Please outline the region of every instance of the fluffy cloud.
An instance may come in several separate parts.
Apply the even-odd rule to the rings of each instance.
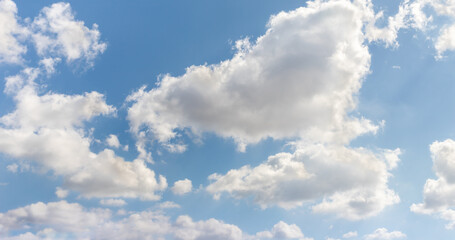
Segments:
[[[14,163],[12,164],[11,164],[6,167],[8,171],[12,172],[13,173],[17,173],[18,171],[19,165],[18,165]]]
[[[223,239],[230,240],[242,239],[243,234],[241,229],[234,225],[224,223],[221,221],[215,219],[211,219],[204,221],[195,222],[188,216],[181,216],[176,219],[175,225],[175,238],[179,240],[187,240],[208,239],[219,240]]]
[[[190,66],[184,75],[176,77],[168,75],[162,77],[157,87],[148,91],[143,88],[128,97],[133,104],[127,112],[132,130],[137,133],[142,151],[146,132],[150,129],[154,138],[164,146],[171,149],[175,146],[182,146],[178,138],[181,130],[189,129],[196,135],[206,132],[214,132],[220,136],[235,139],[240,150],[245,150],[246,144],[255,143],[266,138],[283,139],[296,138],[304,143],[293,153],[281,153],[271,157],[265,162],[256,167],[245,166],[224,175],[214,174],[208,178],[213,181],[206,189],[216,197],[225,192],[236,198],[251,198],[263,207],[278,205],[285,208],[300,206],[305,202],[323,199],[321,203],[313,207],[314,212],[329,213],[349,219],[358,219],[375,215],[385,207],[398,202],[399,198],[387,185],[389,170],[394,168],[399,160],[399,151],[385,150],[379,153],[360,148],[356,149],[346,147],[352,139],[369,132],[375,133],[378,127],[366,119],[355,117],[350,114],[356,107],[356,96],[369,69],[370,56],[364,40],[382,40],[393,43],[397,34],[384,40],[372,35],[364,35],[365,24],[376,19],[371,3],[367,1],[309,1],[307,6],[288,12],[283,12],[271,17],[266,33],[253,42],[247,39],[236,41],[237,53],[230,59],[214,65]],[[397,16],[390,29],[397,31],[403,24],[403,16]],[[372,24],[368,31],[378,30]]]
[[[20,63],[22,60],[22,55],[28,50],[23,44],[18,41],[18,37],[23,37],[27,34],[27,30],[18,23],[17,8],[14,2],[10,0],[1,0],[0,3],[0,63]]]
[[[4,62],[9,63],[18,63],[22,62],[22,56],[27,50],[26,46],[26,41],[32,41],[39,55],[44,59],[58,59],[61,57],[65,58],[68,62],[72,62],[76,60],[82,60],[90,66],[93,66],[93,61],[100,53],[104,52],[107,46],[104,42],[100,41],[100,33],[96,24],[93,25],[91,29],[85,26],[83,21],[76,20],[72,12],[70,4],[66,3],[56,3],[42,9],[38,17],[28,24],[20,24],[21,20],[17,15],[17,8],[15,3],[10,0],[0,0],[0,63]]]
[[[111,211],[107,209],[86,209],[76,203],[67,203],[65,200],[60,202],[42,203],[41,202],[9,211],[0,215],[0,233],[5,236],[12,230],[37,230],[37,234],[31,233],[27,233],[28,236],[38,239],[43,235],[43,231],[47,229],[52,229],[51,239],[65,239],[69,238],[81,239],[85,238],[94,239],[152,239],[170,233],[171,224],[168,217],[152,212],[144,212],[134,213],[118,221],[113,221]],[[25,234],[20,237],[26,237]]]
[[[97,55],[105,51],[107,45],[100,41],[100,33],[96,24],[92,25],[92,30],[85,26],[83,21],[75,20],[70,4],[66,3],[56,3],[42,9],[38,17],[35,18],[31,26],[33,31],[32,38],[38,53],[42,56],[62,56],[69,62],[79,59],[84,59],[88,64],[92,64],[92,62]]]
[[[430,38],[434,40],[434,45],[436,52],[436,58],[439,59],[443,58],[445,52],[455,50],[455,41],[454,37],[455,29],[455,25],[452,24],[455,19],[455,2],[450,0],[404,0],[400,4],[396,15],[388,17],[386,26],[381,28],[376,27],[377,23],[384,17],[382,11],[375,13],[371,7],[371,1],[366,1],[362,6],[365,13],[365,36],[370,41],[382,41],[386,43],[386,46],[398,46],[397,37],[399,30],[403,29],[412,28],[415,30],[421,31]],[[436,30],[436,38],[434,35],[434,30]]]
[[[137,133],[139,150],[144,151],[147,128],[152,132],[151,137],[172,152],[182,152],[187,148],[179,139],[184,129],[190,129],[194,134],[199,135],[204,132],[213,132],[222,137],[231,138],[238,144],[238,149],[244,151],[247,144],[254,143],[269,137],[277,139],[298,138],[312,141],[346,143],[359,135],[369,132],[376,132],[377,127],[368,120],[354,117],[349,114],[356,106],[356,95],[360,89],[363,78],[369,72],[370,56],[364,41],[383,41],[388,46],[397,46],[398,30],[405,28],[412,28],[425,31],[432,18],[424,12],[426,5],[434,8],[439,15],[452,15],[451,1],[407,0],[400,4],[397,15],[388,17],[386,26],[382,28],[377,27],[377,23],[383,16],[383,12],[375,13],[371,1],[365,0],[343,1],[308,1],[307,6],[288,12],[283,12],[271,17],[266,34],[253,41],[245,39],[236,42],[237,53],[231,58],[217,64],[189,67],[182,76],[163,75],[155,88],[148,90],[144,87],[129,96],[128,100],[134,103],[127,112],[132,131]],[[450,38],[453,26],[444,28],[435,45],[438,55],[454,47]],[[329,22],[340,22],[335,26]]]
[[[436,49],[438,54],[438,57],[441,58],[443,53],[449,50],[453,51],[454,49],[455,51],[455,38],[452,36],[455,36],[455,25],[451,25],[446,27],[442,29],[440,34],[436,41],[435,46]]]
[[[368,240],[387,240],[398,239],[402,239],[406,238],[406,235],[403,233],[399,231],[394,231],[390,232],[385,228],[378,228],[372,233],[364,236],[365,239]]]
[[[187,179],[183,179],[185,180],[180,180],[175,182],[173,187],[171,189],[174,194],[179,195],[183,195],[189,192],[191,192],[192,188],[192,184],[191,180]]]
[[[106,139],[106,144],[107,142],[108,146],[116,148],[119,148],[121,145],[117,136],[112,134],[110,134]]]
[[[423,214],[433,214],[450,222],[445,226],[452,229],[455,225],[455,212],[453,208],[455,207],[455,141],[448,139],[442,142],[436,141],[430,145],[430,150],[432,154],[433,164],[433,168],[438,178],[436,179],[428,179],[425,184],[423,191],[423,195],[424,199],[423,203],[417,204],[413,204],[411,207],[411,211]]]
[[[304,238],[304,234],[302,233],[300,229],[297,225],[293,224],[290,225],[282,221],[280,221],[272,227],[271,231],[266,231],[257,233],[256,236],[260,239],[297,239],[312,240],[308,238]]]
[[[358,235],[358,234],[355,230],[354,232],[350,232],[343,234],[342,238],[343,237],[344,238],[348,238],[357,237]]]
[[[47,204],[40,202],[23,207],[11,210],[5,213],[0,213],[0,233],[6,233],[12,230],[23,229],[30,225],[39,228],[46,228],[50,226],[55,229],[65,232],[86,232],[88,227],[98,225],[110,218],[111,214],[109,210],[95,209],[88,211],[84,210],[82,206],[76,203],[68,203],[64,200],[59,202],[52,202]]]
[[[406,0],[400,4],[397,14],[393,16],[389,16],[387,24],[385,27],[379,28],[375,24],[384,17],[384,13],[381,11],[377,13],[374,13],[371,1],[365,1],[365,4],[363,6],[363,10],[365,13],[365,36],[370,42],[375,41],[380,41],[384,42],[388,46],[398,46],[397,38],[399,30],[409,27],[413,21],[413,18],[410,17],[412,12],[412,8],[410,5],[408,0]]]
[[[69,195],[69,191],[64,189],[60,187],[57,187],[55,193],[58,198],[65,198]]]
[[[154,172],[147,167],[144,161],[139,159],[129,162],[118,156],[110,149],[105,149],[97,153],[92,152],[90,148],[92,140],[84,129],[84,124],[97,116],[114,114],[116,109],[105,102],[103,95],[97,92],[91,92],[79,95],[68,95],[53,93],[38,94],[41,88],[34,80],[55,72],[55,66],[60,61],[60,57],[64,58],[69,62],[80,60],[92,64],[93,59],[106,48],[106,44],[99,41],[100,34],[95,24],[91,30],[85,26],[84,22],[75,20],[69,4],[57,3],[43,9],[28,27],[39,54],[42,58],[38,63],[38,67],[26,67],[18,74],[6,78],[5,92],[13,96],[16,103],[16,109],[11,113],[0,117],[0,152],[22,161],[31,161],[41,170],[50,171],[56,175],[63,177],[65,189],[76,190],[86,197],[125,197],[155,200],[161,197],[155,193],[167,188],[166,179],[162,176],[156,177]],[[15,17],[15,3],[8,1],[2,1],[0,5],[1,9],[0,18]],[[107,142],[115,147],[115,140],[112,136]],[[64,192],[57,190],[58,197],[64,197]],[[11,15],[3,13],[10,8]]]
[[[404,2],[409,6],[409,13],[410,17],[414,23],[413,27],[425,31],[429,28],[439,29],[439,36],[437,36],[434,44],[437,53],[436,58],[440,59],[446,51],[451,51],[455,50],[455,38],[454,40],[455,26],[452,24],[441,24],[442,21],[432,21],[436,18],[441,17],[449,18],[453,22],[455,19],[455,2],[450,0],[423,0],[409,1],[410,0]],[[434,10],[429,12],[428,9]],[[431,38],[435,39],[432,35]]]
[[[286,239],[305,239],[300,229],[294,224],[290,225],[280,221],[269,231],[264,231],[253,236],[245,233],[237,226],[215,219],[196,221],[185,215],[179,217],[172,223],[169,217],[160,212],[145,211],[141,212],[133,212],[122,218],[114,218],[110,210],[106,209],[87,209],[76,203],[69,203],[65,201],[46,203],[40,202],[23,207],[11,210],[5,213],[0,213],[0,236],[5,239],[87,239],[168,239],[167,237],[180,240],[218,239],[229,240],[258,239],[262,234],[265,238]],[[27,229],[27,233],[12,236],[8,234],[17,230],[22,231]]]
[[[172,225],[168,217],[159,213],[148,211],[133,213],[124,218],[117,221],[112,220],[105,223],[103,225],[93,226],[91,231],[88,237],[91,239],[111,239],[115,240],[128,239],[165,239],[165,235],[170,235],[173,231]]]
[[[234,139],[238,144],[240,150],[244,150],[245,144],[254,143],[269,137],[278,139],[295,137],[315,141],[344,143],[361,134],[375,131],[379,128],[366,119],[352,117],[348,113],[356,107],[356,97],[364,77],[369,72],[370,56],[367,47],[363,45],[364,40],[363,27],[363,10],[349,1],[317,1],[308,3],[308,7],[280,13],[270,19],[267,32],[253,43],[247,39],[236,42],[237,53],[230,59],[214,65],[190,66],[184,75],[176,77],[168,75],[162,77],[157,87],[148,91],[142,88],[127,99],[134,102],[128,112],[128,117],[132,130],[140,135],[144,126],[150,129],[155,139],[167,146],[179,136],[178,130],[188,128],[197,134],[207,131],[216,133],[220,136]]]
[[[225,192],[236,198],[246,198],[253,197],[254,201],[264,207],[275,205],[286,208],[291,208],[302,205],[303,203],[323,198],[322,202],[312,207],[314,212],[323,213],[333,213],[340,217],[354,220],[375,215],[387,206],[399,202],[399,197],[387,187],[387,182],[390,175],[384,155],[360,148],[356,149],[347,148],[342,146],[327,146],[320,144],[300,146],[294,153],[280,153],[270,157],[267,161],[253,168],[247,165],[239,169],[231,170],[224,175],[214,174],[208,177],[212,182],[206,189],[216,197]],[[400,154],[397,149],[396,154]]]
[[[35,74],[22,81],[15,96],[16,106],[15,111],[0,118],[0,122],[3,126],[0,130],[0,151],[15,158],[33,161],[45,170],[50,170],[55,174],[64,177],[64,183],[67,188],[81,192],[85,197],[139,197],[143,199],[159,199],[155,191],[164,190],[167,186],[165,178],[161,176],[156,180],[154,172],[146,167],[145,163],[141,160],[136,160],[132,162],[128,162],[117,156],[111,149],[106,149],[98,153],[93,153],[90,149],[91,139],[87,136],[82,128],[85,122],[96,116],[111,114],[116,110],[111,106],[107,105],[102,94],[95,92],[86,93],[82,95],[68,95],[49,93],[42,95],[38,94],[33,80],[41,73],[41,69],[37,68],[30,71]]]

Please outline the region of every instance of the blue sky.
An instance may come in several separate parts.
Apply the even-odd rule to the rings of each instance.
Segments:
[[[0,0],[0,109],[0,238],[5,239],[341,239],[452,239],[455,219],[455,127],[454,95],[455,5],[449,1],[405,0],[401,2],[360,0],[282,1],[121,1],[22,1]]]

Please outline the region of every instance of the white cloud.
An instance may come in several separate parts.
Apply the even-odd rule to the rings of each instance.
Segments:
[[[343,238],[348,238],[357,237],[358,235],[357,231],[352,231],[354,232],[349,232],[342,235]]]
[[[10,0],[1,0],[0,3],[0,63],[22,63],[22,56],[27,50],[26,46],[21,43],[18,39],[27,35],[27,29],[22,26],[18,23],[17,10],[16,4]]]
[[[175,238],[179,240],[194,240],[198,239],[227,240],[234,240],[236,239],[241,240],[243,234],[241,229],[234,225],[224,223],[224,222],[214,219],[210,219],[205,221],[201,221],[195,222],[188,216],[179,216],[175,223]]]
[[[82,95],[67,95],[52,93],[38,95],[35,84],[34,79],[41,74],[41,69],[36,68],[30,72],[38,71],[36,75],[23,80],[14,97],[17,105],[15,111],[0,118],[0,123],[4,125],[0,128],[0,151],[20,160],[24,159],[32,161],[45,170],[50,170],[55,174],[64,177],[64,184],[67,189],[79,191],[84,197],[138,197],[142,199],[155,200],[161,198],[154,192],[164,190],[167,186],[166,179],[161,176],[156,180],[154,172],[148,168],[142,160],[137,160],[129,162],[119,157],[111,150],[105,149],[98,153],[93,153],[90,149],[91,139],[84,134],[83,124],[96,116],[113,114],[116,110],[111,106],[107,105],[102,94],[95,92],[86,93]]]
[[[425,31],[428,25],[432,28],[439,29],[439,36],[437,36],[435,41],[434,46],[436,50],[436,58],[439,59],[443,58],[443,54],[447,51],[451,51],[455,50],[455,41],[454,37],[455,29],[455,25],[449,25],[432,22],[437,17],[448,17],[451,21],[455,20],[455,2],[451,0],[417,0],[415,1],[407,1],[411,10],[410,14],[413,21],[415,22],[414,27],[421,30]],[[428,7],[429,8],[435,11],[427,11]],[[433,39],[435,37],[429,36]]]
[[[442,58],[442,54],[450,49],[451,51],[455,50],[455,37],[454,39],[455,33],[455,25],[450,25],[452,26],[447,26],[441,29],[440,35],[438,37],[435,44],[435,47],[437,51],[437,58]]]
[[[54,231],[56,230],[49,228],[47,228],[40,231],[35,234],[28,232],[14,236],[8,237],[3,237],[4,240],[49,240],[58,239],[64,236],[57,236],[58,234]]]
[[[0,231],[4,233],[12,230],[28,228],[26,227],[31,224],[37,227],[46,227],[51,226],[58,231],[81,232],[87,231],[87,228],[91,226],[95,226],[109,219],[111,214],[109,210],[99,209],[94,209],[89,211],[85,211],[82,206],[76,203],[68,203],[64,200],[59,202],[52,202],[47,204],[40,202],[23,207],[11,210],[5,213],[0,213]]]
[[[378,228],[372,233],[364,236],[365,239],[368,240],[387,240],[398,239],[402,239],[406,238],[406,235],[403,233],[399,231],[394,231],[390,232],[385,228]]]
[[[377,153],[361,148],[351,148],[347,146],[352,139],[369,132],[375,133],[379,127],[373,124],[369,120],[351,115],[357,104],[356,97],[370,66],[370,55],[364,43],[367,39],[363,30],[367,21],[371,21],[372,5],[367,1],[342,1],[310,1],[307,6],[288,12],[281,12],[270,19],[266,33],[254,42],[244,39],[236,43],[237,51],[233,58],[214,65],[190,66],[184,75],[176,77],[165,75],[160,81],[157,87],[148,91],[142,88],[128,97],[128,101],[134,102],[127,112],[131,128],[137,135],[137,145],[140,159],[152,159],[146,148],[147,132],[151,132],[154,139],[171,151],[184,151],[185,145],[179,140],[180,130],[189,129],[196,135],[206,132],[214,132],[222,137],[231,138],[237,142],[239,150],[245,150],[246,145],[270,137],[277,139],[295,138],[305,143],[293,153],[279,153],[257,167],[246,166],[223,175],[215,174],[209,177],[213,181],[206,189],[216,197],[225,192],[236,198],[253,198],[255,202],[265,207],[276,205],[287,208],[299,206],[305,202],[323,200],[312,208],[314,212],[331,213],[341,217],[355,220],[375,215],[387,206],[399,202],[399,197],[386,185],[391,174],[388,170],[395,168],[399,159],[399,150],[386,150]],[[397,30],[402,23],[391,23]]]
[[[12,172],[13,173],[17,173],[18,171],[19,165],[18,165],[14,163],[12,164],[11,164],[6,167],[8,171]]]
[[[408,28],[412,21],[410,18],[411,12],[411,7],[408,0],[406,0],[400,4],[397,14],[393,16],[389,16],[387,20],[387,26],[380,28],[376,26],[378,21],[384,17],[383,12],[374,13],[371,1],[365,1],[366,4],[363,5],[363,10],[365,13],[365,19],[366,23],[365,28],[365,36],[370,42],[375,41],[381,41],[385,43],[387,47],[392,46],[397,47],[398,45],[397,39],[399,30],[404,28]]]
[[[223,175],[213,174],[208,178],[213,181],[206,189],[216,198],[225,192],[236,198],[247,198],[252,197],[254,201],[264,207],[275,205],[285,208],[291,208],[299,206],[306,202],[311,202],[323,198],[322,202],[313,206],[313,212],[335,214],[339,217],[355,220],[375,215],[387,206],[399,202],[399,197],[391,190],[387,186],[388,179],[391,174],[387,171],[389,167],[383,155],[361,148],[353,149],[342,146],[332,146],[319,144],[299,146],[294,153],[280,153],[270,157],[267,161],[253,168],[247,165],[239,169],[234,169]]]
[[[127,204],[123,199],[101,199],[100,202],[101,205],[117,207],[119,207],[123,206]]]
[[[121,145],[117,136],[112,134],[111,134],[106,138],[106,142],[108,146],[116,148],[119,148]]]
[[[158,208],[163,209],[179,208],[181,207],[180,205],[174,202],[168,201],[164,202],[163,202],[158,205]]]
[[[83,21],[76,20],[69,3],[56,3],[42,9],[38,17],[28,24],[20,24],[21,20],[17,15],[17,8],[15,3],[10,0],[0,0],[0,63],[19,63],[23,62],[22,56],[27,50],[26,46],[27,41],[32,41],[38,53],[43,59],[43,64],[49,64],[49,61],[59,61],[61,57],[65,58],[67,62],[73,62],[80,59],[92,67],[95,57],[106,50],[107,44],[100,41],[100,33],[96,24],[89,28],[85,26]],[[47,70],[53,70],[51,67]]]
[[[453,209],[455,206],[455,141],[448,139],[442,142],[435,141],[430,146],[430,150],[432,154],[433,164],[433,168],[438,178],[436,179],[427,179],[423,191],[423,203],[415,204],[411,205],[411,211],[422,214],[433,214],[450,222],[445,226],[452,229],[455,225],[455,212]]]
[[[97,116],[115,114],[116,109],[105,102],[103,95],[97,92],[92,92],[79,95],[68,95],[53,93],[38,94],[43,90],[35,80],[41,77],[55,73],[55,67],[62,57],[69,63],[79,59],[91,65],[95,57],[104,51],[106,44],[99,41],[100,34],[95,24],[91,30],[84,26],[84,22],[75,20],[69,4],[65,3],[57,3],[41,10],[40,15],[33,20],[28,26],[32,32],[32,38],[41,57],[37,67],[26,67],[18,74],[6,78],[5,92],[13,96],[16,103],[16,108],[13,112],[0,117],[0,152],[17,159],[20,163],[25,160],[34,163],[38,172],[50,171],[56,175],[63,177],[65,189],[78,191],[85,197],[113,198],[118,197],[140,198],[146,200],[156,200],[161,197],[155,193],[168,187],[166,180],[163,176],[156,177],[154,172],[148,168],[143,160],[137,159],[131,162],[119,157],[111,150],[105,149],[97,153],[92,152],[90,148],[92,140],[84,130],[84,124]],[[9,1],[3,0],[0,4],[0,18],[8,23],[15,19],[17,10],[15,4]],[[3,28],[0,35],[3,39],[5,33]],[[64,196],[63,192],[56,191],[60,196]],[[11,41],[6,42],[11,45]]]
[[[85,26],[83,21],[75,20],[71,7],[69,3],[55,3],[50,6],[42,9],[38,17],[35,18],[31,26],[33,33],[32,37],[38,53],[42,56],[52,56],[57,57],[62,56],[69,62],[79,59],[84,59],[90,66],[97,55],[105,51],[107,44],[100,41],[100,33],[96,24],[93,24],[91,29]]]
[[[180,180],[175,182],[173,187],[171,189],[174,194],[179,195],[183,195],[187,193],[191,192],[192,188],[192,184],[191,180],[187,179],[183,179],[185,180]]]
[[[17,105],[17,109],[12,113],[1,117],[0,121],[7,126],[12,127],[20,127],[26,129],[34,128],[36,129],[40,128],[59,129],[70,128],[73,126],[81,126],[83,122],[92,118],[98,115],[107,115],[114,112],[115,108],[106,104],[101,93],[94,92],[86,93],[83,95],[68,95],[49,93],[39,96],[34,88],[30,86],[26,86],[17,94],[15,98]]]
[[[302,233],[300,229],[297,225],[293,224],[290,225],[282,221],[281,221],[276,224],[273,227],[270,231],[266,231],[257,233],[256,236],[260,239],[300,239],[311,240],[308,238],[304,238],[304,234]]]
[[[152,212],[145,212],[133,213],[126,217],[117,221],[113,221],[111,211],[107,209],[86,209],[76,203],[67,203],[66,201],[43,203],[40,202],[9,211],[0,215],[0,234],[6,235],[12,230],[28,230],[33,229],[39,232],[36,234],[30,233],[26,234],[31,237],[43,235],[43,231],[52,227],[54,237],[51,239],[149,239],[162,236],[166,234],[171,233],[170,229],[171,225],[168,217]]]
[[[57,187],[55,193],[57,197],[62,199],[67,197],[69,195],[69,191],[60,187]]]
[[[8,94],[16,94],[26,85],[33,85],[35,80],[43,72],[38,68],[34,68],[28,67],[24,69],[18,74],[6,77],[5,80],[5,87],[4,92]]]
[[[257,239],[259,235],[269,232],[274,239],[300,239],[311,240],[304,237],[300,229],[294,224],[290,225],[280,221],[269,231],[258,233],[254,236],[246,234],[238,227],[213,218],[207,220],[195,221],[189,216],[180,216],[173,222],[166,216],[159,212],[146,211],[138,212],[131,212],[122,218],[114,217],[109,209],[86,209],[79,204],[62,201],[46,203],[40,202],[23,207],[11,210],[5,213],[0,213],[0,236],[4,239],[47,239],[92,239],[167,239],[172,236],[172,239],[185,240],[209,239],[213,240],[220,239],[226,240],[230,239],[234,240]],[[25,230],[28,232],[17,235],[9,235],[16,231],[20,232]]]
[[[188,128],[196,134],[207,131],[214,132],[220,136],[235,139],[241,151],[248,144],[270,137],[277,139],[290,138],[299,138],[314,141],[345,143],[358,135],[369,132],[375,132],[378,128],[368,120],[348,115],[356,106],[356,96],[361,86],[362,80],[369,71],[370,55],[364,43],[363,24],[363,10],[349,1],[317,1],[308,3],[308,7],[280,13],[270,19],[266,33],[254,42],[245,39],[237,42],[237,53],[230,59],[214,65],[190,66],[184,75],[176,77],[164,75],[156,88],[147,91],[143,88],[129,96],[128,100],[134,102],[128,111],[128,117],[132,130],[139,135],[146,133],[140,130],[145,126],[153,133],[153,138],[159,141],[165,147],[177,140],[179,135],[178,130]]]
[[[377,22],[383,18],[383,12],[374,13],[371,1],[356,1],[357,5],[362,7],[365,13],[364,17],[366,22],[365,31],[365,37],[370,41],[383,41],[388,46],[398,46],[397,38],[399,30],[410,28],[421,31],[430,38],[434,40],[434,45],[436,52],[436,58],[439,59],[443,58],[446,51],[451,51],[455,50],[455,38],[454,40],[455,26],[451,23],[455,18],[455,1],[449,0],[405,0],[400,3],[398,11],[396,15],[388,17],[386,26],[381,28],[376,27]],[[433,30],[440,30],[435,38]],[[442,17],[446,19],[435,21],[435,19]]]
[[[96,226],[92,226],[93,229],[88,237],[91,239],[110,239],[114,240],[131,239],[165,239],[165,235],[169,235],[173,232],[172,225],[168,217],[161,214],[149,211],[142,211],[144,212],[133,213],[124,218],[117,221],[112,220],[102,225]]]

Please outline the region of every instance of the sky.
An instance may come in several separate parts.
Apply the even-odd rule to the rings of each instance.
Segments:
[[[401,1],[351,0],[274,1],[270,0],[118,1],[52,1],[0,0],[0,179],[0,239],[175,239],[180,240],[213,239],[400,240],[453,239],[455,223],[455,71],[455,3],[450,0],[405,0]]]

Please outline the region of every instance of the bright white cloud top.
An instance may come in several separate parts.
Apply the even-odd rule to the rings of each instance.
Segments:
[[[377,127],[366,119],[351,117],[348,113],[354,109],[356,104],[355,96],[358,92],[365,75],[369,72],[370,58],[368,48],[364,45],[363,24],[363,14],[357,6],[347,1],[313,3],[308,7],[278,14],[269,20],[267,33],[251,43],[248,38],[236,42],[237,52],[232,59],[214,65],[189,67],[181,77],[163,76],[157,87],[147,92],[142,88],[128,98],[135,103],[128,111],[128,117],[133,131],[139,133],[142,126],[146,125],[158,141],[173,149],[170,141],[179,135],[175,130],[189,128],[196,134],[206,131],[214,132],[223,137],[233,138],[237,143],[240,150],[244,152],[246,144],[255,143],[268,137],[277,139],[298,137],[308,141],[320,141],[326,143],[346,143],[360,134],[377,131]]]
[[[410,59],[410,63],[453,64],[451,51],[455,50],[455,3],[451,1],[405,0],[395,4],[366,0],[316,0],[283,9],[277,2],[262,33],[251,37],[238,36],[229,55],[210,63],[189,65],[183,72],[167,73],[167,68],[155,63],[160,75],[157,82],[133,82],[121,92],[120,100],[113,101],[107,86],[128,82],[143,62],[173,53],[163,50],[145,59],[133,58],[128,66],[117,50],[126,44],[121,53],[139,54],[147,49],[136,46],[140,41],[137,32],[152,31],[154,36],[160,36],[158,29],[172,30],[165,24],[146,28],[137,20],[146,15],[135,7],[135,14],[124,18],[131,27],[120,25],[104,29],[92,15],[103,14],[90,10],[77,16],[70,3],[57,2],[21,13],[20,4],[9,0],[0,0],[0,69],[4,82],[0,99],[0,194],[5,195],[5,206],[0,200],[0,239],[171,239],[190,240],[213,239],[335,239],[403,239],[427,236],[412,231],[403,212],[439,227],[429,215],[448,221],[446,229],[455,227],[455,144],[452,133],[416,134],[411,138],[429,141],[433,169],[415,170],[425,165],[419,162],[411,170],[418,172],[410,178],[401,164],[409,164],[409,153],[422,154],[416,146],[393,140],[401,133],[388,133],[384,114],[371,114],[377,110],[385,113],[395,105],[379,106],[367,96],[387,94],[363,89],[371,78],[392,82],[377,64],[397,73],[411,71],[408,63],[388,56],[422,37],[429,56],[423,60]],[[52,80],[57,76],[71,76],[88,85],[78,88],[62,79],[58,85]],[[413,198],[419,176],[423,182],[423,200]],[[117,30],[128,39],[117,42],[103,36],[116,36]],[[30,192],[15,200],[4,193],[16,194],[23,189]],[[400,120],[398,115],[387,119],[387,124],[393,125]],[[107,55],[110,59],[101,63],[99,72],[95,63]],[[143,69],[137,71],[149,79],[155,77]],[[223,145],[234,142],[237,148],[226,150]],[[99,21],[108,26],[113,17],[109,17]],[[387,83],[388,89],[399,87],[399,83]],[[404,105],[403,117],[413,109]],[[413,35],[404,41],[403,30]],[[410,97],[402,92],[396,101]],[[434,109],[443,111],[429,99]],[[93,79],[100,79],[100,84],[92,83]],[[447,140],[435,141],[443,135]],[[134,20],[140,28],[130,24]],[[86,73],[91,81],[84,81]]]

